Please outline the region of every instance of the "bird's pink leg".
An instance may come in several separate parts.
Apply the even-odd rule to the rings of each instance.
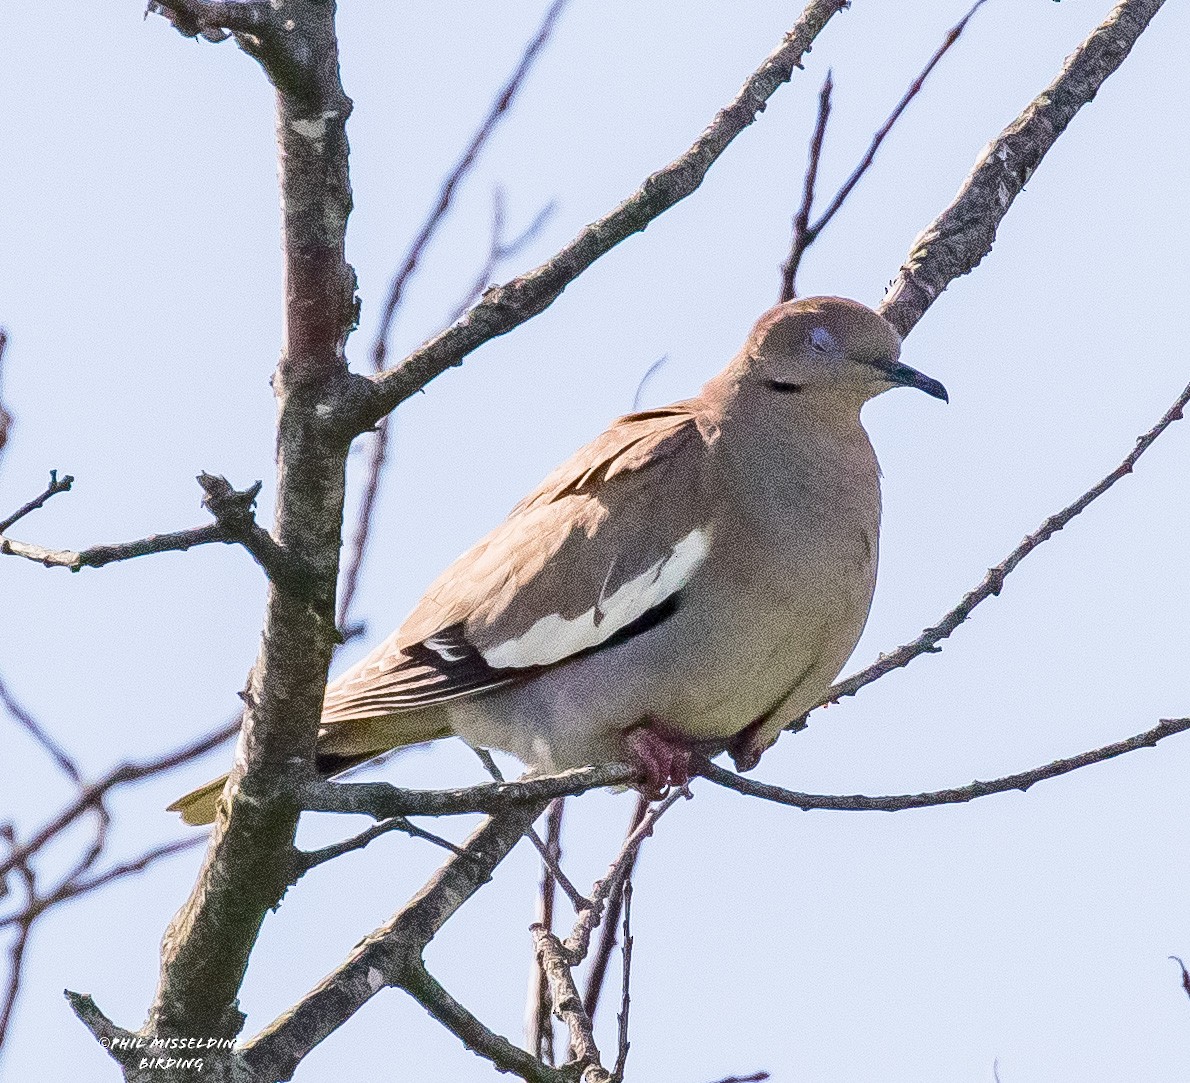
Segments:
[[[631,764],[641,767],[646,777],[635,786],[650,800],[659,800],[670,787],[683,788],[689,783],[692,747],[689,741],[679,737],[657,720],[650,718],[624,734],[624,746]]]

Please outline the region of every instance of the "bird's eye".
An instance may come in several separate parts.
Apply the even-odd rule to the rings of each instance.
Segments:
[[[807,336],[807,344],[813,350],[820,353],[828,353],[837,352],[838,347],[832,335],[824,327],[813,327]]]

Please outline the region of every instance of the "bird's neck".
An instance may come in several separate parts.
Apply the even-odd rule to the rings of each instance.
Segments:
[[[714,454],[725,483],[724,488],[747,518],[798,534],[841,518],[873,540],[879,528],[880,501],[879,468],[871,443],[860,422],[860,400],[813,391],[780,393],[738,382],[713,401],[717,432]]]

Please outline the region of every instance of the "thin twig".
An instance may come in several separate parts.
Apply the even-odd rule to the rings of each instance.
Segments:
[[[216,517],[216,522],[204,526],[163,534],[156,534],[129,542],[95,545],[82,550],[54,550],[0,536],[0,553],[23,557],[50,567],[64,567],[76,573],[86,567],[99,568],[111,563],[167,552],[185,551],[200,545],[218,543],[242,545],[273,580],[299,594],[305,589],[307,574],[254,519],[252,507],[261,486],[260,481],[246,491],[237,491],[222,477],[203,473],[197,478],[205,493],[203,504]],[[52,471],[50,488],[9,519],[10,523],[37,507],[56,492],[68,491],[73,480],[69,475],[58,483]]]
[[[505,195],[502,187],[496,186],[493,191],[492,220],[490,230],[489,250],[483,264],[473,279],[468,289],[444,323],[448,327],[461,317],[491,283],[495,271],[505,262],[515,257],[536,238],[557,209],[556,201],[551,200],[541,208],[527,226],[518,235],[505,240],[506,218]]]
[[[630,1046],[629,1036],[630,984],[633,939],[631,934],[630,919],[632,888],[630,875],[625,879],[621,893],[623,914],[622,939],[623,943],[622,958],[622,984],[621,1009],[618,1015],[618,1041],[617,1057],[611,1076],[616,1083],[622,1083],[626,1067],[627,1058]]]
[[[1,456],[7,444],[9,433],[14,422],[13,416],[6,408],[3,400],[4,364],[8,340],[8,335],[4,328],[0,326],[0,454]]]
[[[82,776],[77,763],[66,751],[13,695],[2,676],[0,676],[0,702],[11,716],[19,723],[50,756],[71,781],[78,785],[82,785]]]
[[[796,296],[795,285],[796,274],[805,253],[841,208],[857,184],[871,166],[881,145],[913,99],[920,93],[934,68],[959,39],[970,20],[986,0],[977,0],[966,14],[948,33],[942,43],[909,87],[885,122],[873,137],[863,157],[833,198],[827,208],[811,226],[809,219],[813,201],[814,176],[817,171],[829,106],[829,86],[824,84],[820,105],[818,122],[812,142],[802,206],[795,221],[790,255],[783,268],[781,300],[786,301]]]
[[[24,961],[33,922],[32,918],[17,923],[17,931],[9,952],[9,972],[3,998],[0,1002],[0,1048],[3,1047],[19,994],[24,972]],[[34,899],[37,893],[35,872],[26,864],[22,863],[18,869],[28,901]],[[7,824],[2,836],[10,845],[14,845],[15,838]]]
[[[650,808],[634,829],[630,831],[617,857],[603,878],[595,884],[591,896],[592,906],[579,915],[570,937],[563,944],[572,961],[571,965],[576,966],[586,957],[592,933],[602,920],[607,901],[619,892],[635,860],[636,852],[641,844],[652,832],[656,823],[679,798],[691,796],[686,789],[674,791],[658,804]]]
[[[546,12],[533,38],[526,44],[517,65],[501,89],[455,165],[441,185],[437,200],[410,246],[391,282],[382,311],[372,349],[372,361],[375,372],[383,369],[393,319],[402,299],[404,290],[415,271],[426,248],[437,232],[451,206],[456,190],[473,168],[482,150],[509,109],[531,70],[536,59],[552,36],[555,26],[568,0],[554,0]]]
[[[294,882],[312,869],[326,862],[363,848],[375,839],[393,831],[401,831],[413,837],[420,838],[460,856],[468,856],[464,850],[448,840],[418,827],[402,816],[396,816],[382,821],[346,840],[312,851],[296,851],[294,859]]]
[[[810,234],[809,219],[813,206],[816,181],[830,113],[833,87],[832,72],[828,69],[819,94],[817,116],[808,154],[807,166],[804,178],[802,202],[794,218],[791,251],[782,268],[782,280],[779,299],[782,303],[796,298],[796,275],[802,256],[813,240]]]
[[[581,894],[561,868],[560,863],[547,843],[543,840],[532,826],[526,835],[537,850],[544,864],[556,883],[566,894],[577,912],[587,909],[593,904]],[[489,750],[477,747],[474,752],[497,783],[504,783],[505,779]]]
[[[151,760],[126,762],[119,765],[95,782],[82,789],[76,798],[21,846],[14,847],[0,863],[0,877],[25,863],[48,842],[76,821],[81,814],[97,805],[110,790],[119,786],[149,778],[191,761],[219,746],[239,730],[241,720],[237,719],[188,744]]]
[[[57,470],[50,470],[50,483],[44,491],[8,517],[0,522],[0,534],[2,534],[18,521],[27,515],[43,506],[48,500],[59,493],[70,491],[75,478],[68,474],[59,480]],[[0,408],[0,425],[4,425],[4,415]]]
[[[383,371],[393,320],[424,253],[446,219],[455,194],[475,166],[483,150],[530,74],[535,61],[550,39],[568,0],[555,0],[547,10],[534,36],[525,45],[516,67],[501,88],[456,163],[441,184],[437,198],[391,280],[371,350],[371,363],[375,373]],[[337,624],[345,642],[363,632],[363,628],[351,621],[352,608],[367,552],[391,437],[388,418],[377,418],[367,472],[339,594]],[[538,232],[554,208],[552,203],[540,212],[528,229],[512,242],[503,243],[503,198],[498,194],[488,258],[480,274],[480,290],[501,260],[512,256]],[[464,308],[475,297],[474,286],[464,302]],[[457,312],[447,322],[452,323],[459,317]]]
[[[526,1026],[529,1048],[538,1058],[551,1065],[555,1064],[554,1034],[547,983],[540,962],[535,959],[531,967],[526,1009]],[[554,928],[554,910],[556,899],[557,880],[549,864],[543,861],[541,882],[538,894],[537,923],[552,932]],[[551,803],[547,816],[546,846],[554,864],[560,867],[561,855],[561,832],[565,808],[565,798],[559,798]]]
[[[141,873],[160,860],[205,845],[207,840],[201,836],[191,836],[154,847],[135,858],[115,865],[92,877],[84,879],[67,877],[62,884],[47,895],[39,897],[19,912],[0,919],[0,929],[36,919],[49,909],[63,902],[83,896],[108,885],[116,880]]]
[[[1186,386],[1159,421],[1137,440],[1133,449],[1116,468],[1065,508],[1044,520],[1037,530],[1030,534],[1001,562],[989,570],[979,585],[970,591],[937,623],[927,628],[914,640],[880,656],[877,662],[836,684],[827,691],[819,705],[836,702],[843,697],[855,695],[859,689],[895,669],[903,667],[919,655],[939,652],[938,644],[952,634],[971,614],[978,605],[1001,592],[1006,578],[1027,555],[1059,531],[1122,478],[1132,473],[1139,459],[1168,427],[1183,417],[1184,410],[1190,402],[1190,385]]]
[[[615,948],[623,894],[619,892],[610,896],[608,913],[600,928],[600,938],[593,955],[587,977],[584,999],[584,1005],[589,1017],[595,1018],[611,955]],[[626,833],[626,838],[632,838],[642,822],[649,808],[649,801],[641,794],[634,808]],[[635,847],[631,852],[624,882],[629,883],[635,868],[639,847]]]
[[[866,796],[862,795],[834,796],[806,794],[747,779],[705,760],[694,765],[695,772],[713,782],[742,794],[796,807],[803,810],[866,811],[893,812],[949,804],[963,803],[993,794],[1015,790],[1025,791],[1037,782],[1056,777],[1142,748],[1155,746],[1162,739],[1190,729],[1190,717],[1162,720],[1156,727],[1128,739],[1027,771],[986,782],[976,781],[966,786],[915,794],[888,796]]]

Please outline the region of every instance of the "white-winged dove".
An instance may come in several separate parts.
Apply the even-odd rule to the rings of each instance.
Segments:
[[[691,747],[730,751],[739,769],[751,768],[782,731],[817,702],[853,651],[867,618],[876,576],[880,511],[879,466],[859,415],[864,401],[894,386],[912,386],[945,400],[943,385],[899,361],[900,337],[884,318],[854,301],[824,296],[783,303],[761,317],[738,356],[693,399],[623,417],[551,474],[504,522],[446,570],[396,632],[327,687],[318,742],[318,767],[328,776],[399,747],[457,733],[475,747],[505,749],[539,772],[624,760],[641,765],[646,793],[685,781]],[[171,805],[191,824],[212,821],[223,778]]]

